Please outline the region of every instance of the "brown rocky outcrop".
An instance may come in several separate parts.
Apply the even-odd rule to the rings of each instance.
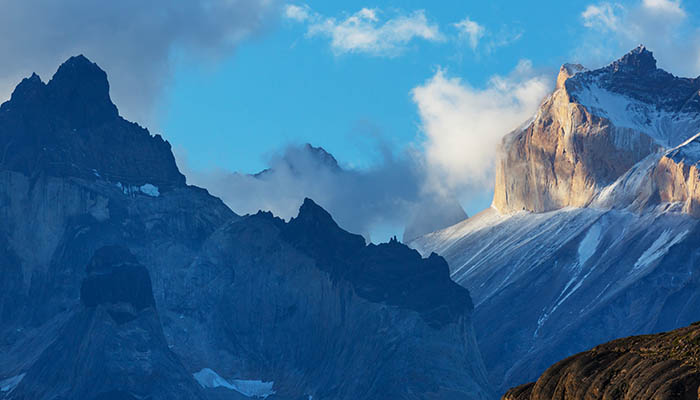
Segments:
[[[697,100],[700,79],[678,78],[658,68],[651,52],[640,46],[608,66],[594,71],[588,71],[580,65],[563,65],[557,78],[555,92],[542,103],[536,117],[524,129],[515,131],[504,138],[497,167],[493,206],[502,213],[522,211],[543,212],[570,206],[581,207],[588,206],[605,187],[613,183],[644,158],[658,151],[676,147],[700,130],[700,106]],[[666,197],[675,201],[679,196],[675,193]]]
[[[620,399],[653,399],[657,400],[674,399],[697,399],[700,382],[700,323],[696,323],[691,326],[665,333],[619,339],[599,346],[561,361],[551,367],[535,382],[519,386],[510,390],[503,396],[503,400],[556,400],[601,399],[609,400]]]
[[[700,217],[700,178],[698,170],[698,156],[700,156],[700,138],[696,136],[683,145],[672,150],[662,157],[654,171],[653,180],[659,195],[660,201],[671,203],[679,202],[683,204],[683,212],[698,218]]]
[[[493,205],[500,211],[505,213],[523,210],[542,212],[569,206],[586,206],[601,189],[612,182],[639,161],[656,150],[657,146],[648,135],[617,128],[607,119],[595,115],[571,97],[564,83],[573,73],[570,66],[562,66],[557,81],[557,89],[542,105],[535,119],[528,127],[505,138],[502,144],[502,156],[497,167]],[[632,145],[625,148],[617,145],[620,141],[619,136],[635,135],[634,140],[625,140]]]

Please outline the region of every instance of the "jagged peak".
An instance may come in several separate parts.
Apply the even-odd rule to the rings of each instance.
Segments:
[[[32,73],[30,77],[23,79],[15,88],[11,96],[10,101],[16,104],[27,102],[44,92],[46,85],[36,73]]]
[[[619,59],[613,62],[610,66],[615,72],[621,71],[628,72],[634,72],[642,74],[651,72],[657,70],[657,63],[652,52],[648,50],[645,46],[640,44],[640,45],[630,51]]]
[[[117,109],[110,99],[107,74],[99,66],[80,54],[70,58],[61,65],[48,83],[44,84],[39,76],[34,74],[20,82],[13,92],[11,99],[0,106],[0,148],[6,149],[1,168],[32,175],[43,171],[53,176],[72,176],[90,180],[99,179],[122,185],[139,186],[146,184],[158,186],[161,193],[173,187],[185,185],[185,178],[178,170],[168,142],[158,135],[151,136],[147,130],[120,117]]]
[[[557,77],[556,85],[556,89],[563,88],[566,80],[575,75],[579,73],[589,71],[583,65],[579,64],[566,63],[561,66],[559,73]]]
[[[320,146],[316,147],[309,143],[305,143],[304,148],[309,153],[323,163],[329,166],[334,169],[340,169],[339,165],[335,157],[330,153]]]
[[[98,123],[108,119],[118,117],[117,107],[112,103],[109,93],[110,88],[106,72],[83,55],[72,56],[60,66],[47,85],[50,97],[69,115],[77,116],[81,115],[85,116],[83,123]]]
[[[299,210],[299,212],[295,220],[308,222],[313,220],[317,224],[321,224],[338,228],[337,224],[329,213],[310,198],[305,198]]]

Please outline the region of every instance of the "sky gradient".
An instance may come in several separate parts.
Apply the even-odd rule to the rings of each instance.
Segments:
[[[470,215],[490,205],[493,170],[499,139],[530,117],[552,88],[560,64],[574,61],[592,68],[603,66],[642,42],[656,54],[660,66],[675,74],[696,77],[700,72],[699,2],[671,0],[492,2],[348,1],[343,2],[254,0],[173,3],[161,0],[146,5],[132,0],[102,8],[68,0],[59,8],[49,0],[10,3],[0,21],[0,51],[16,56],[0,61],[0,94],[7,99],[13,85],[35,70],[46,80],[67,56],[83,53],[103,67],[110,76],[113,97],[125,118],[136,120],[171,141],[179,164],[193,184],[214,185],[210,190],[224,198],[244,199],[232,207],[239,213],[252,212],[261,204],[288,219],[303,195],[313,195],[351,228],[380,240],[402,233],[403,227],[423,207],[440,207],[456,198]],[[296,150],[304,142],[327,149],[348,173],[338,183],[318,177],[315,165],[302,174],[251,191],[251,183],[229,178],[232,172],[253,173],[297,156]],[[355,212],[360,198],[365,190],[369,212]],[[32,6],[43,6],[42,21],[33,20]],[[24,31],[21,48],[11,39]],[[100,22],[107,15],[112,23],[105,28]],[[57,33],[63,44],[55,47]]]

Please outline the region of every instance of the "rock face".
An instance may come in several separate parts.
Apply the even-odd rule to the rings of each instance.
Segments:
[[[125,248],[110,246],[98,249],[88,265],[88,275],[83,281],[81,289],[81,301],[83,305],[63,327],[55,341],[45,349],[12,392],[12,399],[51,399],[55,398],[78,399],[169,399],[176,398],[205,399],[202,389],[168,346],[162,331],[151,288],[151,283],[147,269],[138,263],[133,255]]]
[[[457,225],[423,236],[409,244],[426,255],[434,251],[447,259],[453,279],[469,289],[475,304],[474,315],[477,337],[491,381],[501,393],[510,388],[536,379],[550,364],[614,338],[672,330],[700,319],[700,297],[696,294],[700,277],[700,228],[697,217],[698,185],[697,165],[700,112],[697,79],[677,78],[657,68],[651,53],[641,46],[606,67],[591,72],[577,65],[565,65],[560,71],[555,92],[544,101],[536,117],[526,128],[508,135],[503,142],[503,157],[498,168],[493,206]]]
[[[44,173],[50,176],[64,177],[71,176],[91,180],[103,178],[113,182],[137,186],[149,184],[165,189],[184,186],[185,178],[177,169],[169,144],[158,135],[152,137],[147,130],[120,117],[116,107],[110,100],[107,76],[99,67],[82,56],[71,58],[62,65],[47,85],[35,74],[23,80],[14,91],[10,100],[0,107],[0,168],[33,176]]]
[[[503,154],[497,167],[495,190],[493,205],[501,212],[531,211],[538,212],[549,211],[569,206],[580,207],[589,205],[599,193],[646,157],[662,149],[677,146],[700,131],[700,104],[698,96],[700,80],[679,78],[657,68],[651,52],[640,46],[609,66],[593,71],[587,71],[581,66],[564,65],[560,71],[555,92],[545,100],[533,122],[521,131],[516,131],[505,138],[502,145]]]
[[[653,172],[653,182],[658,191],[658,197],[661,202],[670,203],[681,203],[683,207],[682,211],[700,219],[700,177],[698,173],[698,165],[700,161],[700,137],[696,135],[685,143],[669,151],[662,157]]]
[[[450,280],[448,266],[440,256],[423,257],[398,242],[367,246],[361,237],[344,232],[323,209],[307,199],[296,218],[287,223],[266,213],[240,217],[203,189],[185,185],[166,142],[119,118],[105,91],[104,73],[86,59],[70,59],[47,86],[35,78],[23,82],[0,114],[0,143],[13,149],[0,165],[0,365],[0,399],[52,399],[65,398],[103,399],[240,399],[254,396],[285,400],[313,399],[484,399],[492,397],[471,322],[472,306],[468,291]],[[73,105],[60,103],[59,95],[66,95]]]
[[[541,400],[614,399],[656,399],[660,400],[673,399],[697,399],[700,385],[700,326],[694,325],[662,334],[632,337],[616,340],[599,346],[561,361],[549,368],[537,381],[509,390],[502,399],[508,400]]]

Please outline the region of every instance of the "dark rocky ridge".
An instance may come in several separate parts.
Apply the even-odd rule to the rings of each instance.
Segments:
[[[433,253],[427,259],[423,259],[418,252],[400,243],[394,238],[388,243],[378,245],[372,244],[366,246],[362,236],[349,233],[338,227],[329,214],[307,197],[301,207],[298,217],[293,219],[283,229],[282,236],[295,247],[317,260],[317,266],[330,274],[333,279],[345,279],[352,283],[358,295],[372,302],[381,302],[419,312],[429,323],[440,326],[454,322],[466,312],[471,312],[473,307],[468,292],[449,278],[449,267],[443,258]]]
[[[568,92],[576,99],[577,88],[581,85],[597,80],[607,89],[613,92],[625,95],[646,103],[657,105],[659,109],[671,112],[700,112],[700,78],[685,78],[677,77],[661,69],[657,68],[657,64],[652,52],[641,45],[607,66],[593,71],[579,72],[567,80],[565,84]]]
[[[235,379],[274,382],[274,400],[323,399],[483,399],[491,396],[473,331],[468,292],[449,281],[445,262],[437,256],[424,260],[403,245],[365,246],[364,240],[341,230],[324,210],[308,200],[299,216],[289,224],[268,214],[240,218],[203,189],[184,185],[166,142],[160,142],[139,128],[133,138],[119,129],[136,126],[116,117],[111,107],[97,107],[84,116],[58,113],[48,97],[52,89],[34,78],[24,82],[10,102],[3,104],[0,119],[0,143],[22,153],[0,164],[0,289],[0,380],[25,376],[12,392],[0,392],[1,399],[112,398],[195,398],[239,399],[241,395],[231,389],[193,387],[192,374],[209,368],[231,383]],[[82,59],[69,61],[87,69],[88,83],[74,83],[77,105],[105,97],[93,95],[101,75]],[[127,185],[156,184],[165,189],[156,197],[122,190],[115,182]],[[44,148],[63,148],[47,163]],[[88,127],[71,138],[73,126]],[[427,294],[423,300],[411,299],[411,294]],[[117,151],[142,146],[141,152]],[[121,141],[116,148],[106,147],[113,140]],[[100,163],[99,177],[90,169]]]
[[[700,382],[700,323],[696,323],[688,327],[665,333],[619,339],[599,346],[561,361],[549,368],[537,381],[511,389],[504,395],[503,400],[569,400],[590,399],[613,400],[618,399],[641,400],[645,399],[666,400],[674,399],[691,400],[698,398]]]
[[[106,75],[99,67],[82,56],[71,58],[60,67],[48,84],[44,84],[36,74],[23,80],[14,91],[10,100],[0,106],[0,169],[21,172],[29,176],[45,173],[51,176],[64,177],[72,176],[90,180],[101,178],[127,185],[139,186],[149,183],[165,190],[185,185],[185,178],[178,170],[168,142],[159,135],[153,136],[145,129],[120,117],[109,96],[109,86]]]

